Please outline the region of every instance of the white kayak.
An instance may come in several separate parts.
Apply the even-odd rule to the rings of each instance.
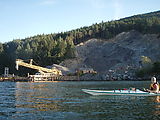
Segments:
[[[140,89],[132,90],[128,89],[124,90],[96,90],[82,89],[82,91],[84,91],[86,93],[93,95],[121,95],[136,96],[160,96],[160,93],[151,93],[139,90]]]

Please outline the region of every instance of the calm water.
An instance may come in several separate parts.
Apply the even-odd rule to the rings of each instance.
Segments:
[[[51,120],[49,119],[56,120],[136,120],[134,119],[141,120],[156,120],[160,119],[160,98],[155,96],[147,97],[120,96],[92,96],[82,92],[81,89],[87,88],[90,89],[116,89],[133,87],[140,88],[147,87],[150,82],[142,82],[138,81],[134,82],[124,81],[119,82],[58,82],[36,83],[31,83],[23,82],[19,83],[11,82],[0,82],[0,120],[29,120],[27,119],[36,120]]]

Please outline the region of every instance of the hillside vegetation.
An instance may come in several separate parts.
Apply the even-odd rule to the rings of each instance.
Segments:
[[[55,63],[59,64],[60,63],[66,59],[70,59],[75,57],[75,45],[79,45],[78,44],[86,41],[93,38],[100,39],[105,41],[109,39],[113,38],[120,33],[125,32],[127,32],[133,30],[140,32],[142,34],[158,34],[157,38],[160,37],[160,11],[156,11],[158,12],[153,12],[145,14],[133,16],[118,20],[114,21],[104,22],[102,22],[98,24],[97,23],[87,27],[84,27],[66,32],[49,34],[45,35],[45,34],[33,36],[34,37],[30,37],[23,39],[17,39],[7,43],[1,44],[0,45],[0,72],[2,75],[4,68],[5,67],[9,67],[11,71],[15,73],[15,59],[19,58],[22,59],[28,59],[32,58],[35,62],[36,61],[38,65],[43,66],[51,65]]]

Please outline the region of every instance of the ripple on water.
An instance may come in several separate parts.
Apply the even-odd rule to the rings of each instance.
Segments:
[[[126,119],[132,120],[139,119],[144,120],[149,119],[147,120],[153,119],[158,120],[160,117],[160,99],[156,97],[143,97],[121,96],[92,96],[85,93],[80,90],[85,88],[92,89],[112,89],[121,88],[125,86],[129,87],[131,84],[134,88],[136,86],[140,88],[146,87],[147,83],[139,81],[133,82],[124,81],[122,82],[60,82],[54,83],[56,82],[46,83],[25,83],[3,82],[0,86],[1,89],[0,94],[0,119],[5,120],[7,119],[12,120],[44,119],[67,120],[73,119],[80,120],[100,120],[98,119],[109,120],[114,119],[118,120],[122,120]]]

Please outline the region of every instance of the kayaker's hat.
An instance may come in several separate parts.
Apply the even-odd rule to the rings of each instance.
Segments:
[[[151,80],[152,83],[156,83],[157,81],[155,77],[152,77]]]

